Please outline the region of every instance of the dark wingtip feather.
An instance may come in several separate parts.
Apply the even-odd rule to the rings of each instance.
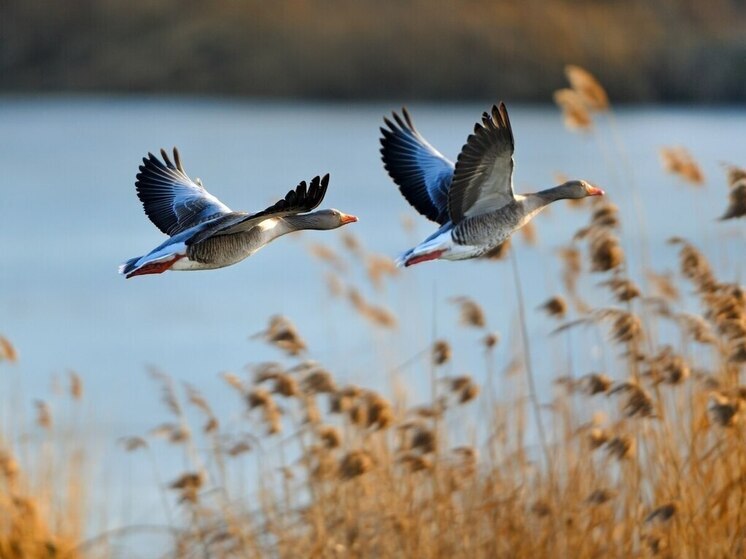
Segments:
[[[180,155],[178,148],[174,146],[173,149],[173,153],[174,159],[176,166],[177,169],[183,173],[186,174],[181,160]]]
[[[160,153],[161,151],[162,158],[163,160],[169,168],[173,168],[174,167],[165,149],[161,148]]]
[[[395,112],[391,113],[393,114],[394,119],[399,127],[403,129],[407,128],[406,124],[404,122],[397,112]]]
[[[403,106],[401,110],[405,120],[407,124],[412,131],[415,131],[415,129],[412,118],[411,118],[410,114],[405,106]]]

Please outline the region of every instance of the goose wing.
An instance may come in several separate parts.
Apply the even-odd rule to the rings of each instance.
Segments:
[[[211,219],[232,212],[229,208],[205,189],[200,182],[193,182],[184,170],[177,148],[173,148],[173,163],[165,150],[161,149],[162,161],[151,153],[145,157],[137,175],[135,184],[138,197],[142,203],[146,214],[157,228],[164,233],[171,236]]]
[[[467,141],[457,159],[452,185],[449,192],[448,207],[451,221],[455,224],[467,217],[497,210],[515,199],[512,185],[514,140],[510,123],[505,105],[501,102],[499,106],[493,106],[491,113],[484,113],[481,123],[475,125],[474,133],[468,137]]]
[[[432,221],[442,224],[448,220],[448,192],[454,172],[454,164],[446,158],[426,141],[415,128],[407,110],[403,108],[401,117],[395,111],[392,115],[394,122],[384,117],[385,127],[381,127],[380,151],[385,168],[407,201],[420,213]]]
[[[309,212],[320,205],[327,191],[329,180],[329,173],[322,177],[316,176],[308,184],[304,181],[300,182],[296,188],[289,191],[285,197],[262,211],[254,213],[234,212],[217,218],[196,233],[186,244],[192,245],[211,237],[219,235],[229,235],[249,230],[265,219]]]

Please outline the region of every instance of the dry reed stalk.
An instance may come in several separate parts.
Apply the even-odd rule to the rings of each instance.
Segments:
[[[732,184],[729,193],[728,205],[720,220],[727,220],[746,216],[746,178],[743,178]]]
[[[567,128],[573,131],[589,132],[593,126],[593,121],[589,111],[581,95],[571,89],[559,89],[554,92],[553,97],[554,101],[562,111],[564,122]]]
[[[704,176],[699,166],[686,148],[680,146],[671,148],[661,148],[660,151],[661,162],[665,170],[696,186],[700,186],[704,184]]]
[[[616,277],[606,281],[601,284],[610,288],[618,302],[628,302],[641,296],[641,292],[635,283],[628,279],[620,277]]]
[[[384,307],[373,305],[366,301],[357,289],[350,287],[348,290],[348,297],[353,306],[358,312],[362,316],[374,325],[389,329],[393,329],[397,327],[398,322],[396,316],[390,311]]]
[[[338,272],[344,272],[347,267],[345,261],[332,248],[325,244],[317,243],[308,243],[307,248],[308,252],[314,257],[331,267]]]
[[[291,356],[297,356],[306,351],[307,347],[305,342],[300,335],[297,329],[291,321],[285,317],[280,315],[274,315],[270,320],[267,330],[256,334],[250,337],[253,338],[262,337],[268,343],[276,347]]]
[[[680,294],[678,289],[674,283],[671,272],[663,274],[656,273],[650,270],[645,273],[648,280],[649,280],[657,295],[671,302],[680,300]]]
[[[567,304],[561,296],[553,296],[542,304],[539,309],[544,311],[548,316],[555,317],[561,320],[565,317],[567,310]]]
[[[444,340],[438,340],[433,344],[432,351],[432,358],[435,365],[442,365],[446,363],[450,360],[452,356],[452,352],[450,344]]]
[[[566,65],[564,69],[567,78],[572,88],[580,97],[584,103],[589,109],[597,111],[607,111],[610,107],[608,96],[605,90],[598,80],[588,71],[576,65]]]
[[[458,305],[460,314],[460,321],[462,325],[478,328],[482,328],[486,327],[486,320],[484,312],[480,305],[468,297],[461,296],[450,299],[454,304]]]
[[[0,361],[5,360],[11,363],[16,363],[18,359],[18,355],[16,349],[6,337],[0,336]]]

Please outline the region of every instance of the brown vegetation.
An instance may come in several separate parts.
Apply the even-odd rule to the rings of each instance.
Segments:
[[[743,71],[746,8],[736,0],[627,0],[538,0],[527,2],[479,0],[458,3],[427,0],[380,1],[226,0],[199,2],[192,0],[67,0],[63,2],[3,1],[0,5],[0,72],[3,91],[160,92],[183,94],[221,94],[266,97],[348,99],[500,99],[544,101],[562,81],[563,64],[579,64],[596,72],[618,101],[743,101],[746,95]],[[568,75],[575,88],[599,109],[607,102],[584,74],[571,68]]]
[[[605,202],[578,208],[588,213],[588,223],[558,255],[564,267],[560,279],[565,291],[534,308],[560,322],[550,339],[524,339],[525,351],[505,364],[502,378],[494,377],[494,352],[500,336],[488,330],[489,312],[470,296],[455,298],[460,324],[475,334],[472,350],[486,355],[482,375],[464,374],[448,339],[434,340],[416,356],[431,373],[429,398],[415,405],[398,392],[389,396],[358,385],[306,358],[314,352],[288,317],[272,316],[267,329],[256,335],[283,353],[285,362],[251,365],[248,376],[226,373],[221,376],[236,395],[232,405],[221,402],[218,410],[192,385],[179,389],[170,376],[151,370],[169,420],[147,433],[122,439],[122,452],[147,453],[162,440],[185,450],[185,467],[160,483],[167,509],[172,495],[181,515],[168,527],[174,538],[168,557],[244,558],[249,557],[421,557],[425,558],[564,557],[738,557],[746,554],[746,385],[746,286],[721,278],[700,248],[681,238],[670,239],[670,250],[679,252],[677,275],[645,268],[638,272],[650,285],[634,282],[618,238],[623,219],[615,205]],[[109,557],[118,539],[138,530],[112,532],[84,542],[85,502],[82,439],[61,440],[54,404],[36,401],[35,452],[18,453],[19,432],[0,436],[0,558]],[[555,389],[551,401],[539,406],[529,355],[578,330],[605,342],[616,355],[607,369],[569,377],[561,364],[553,371]],[[391,311],[365,298],[340,267],[337,252],[311,245],[308,250],[320,259],[336,295],[373,328],[409,328]],[[367,274],[372,289],[378,294],[399,276],[349,234],[343,240],[350,266]],[[10,369],[19,358],[10,340],[0,336],[0,367]],[[71,372],[67,397],[78,403],[84,396],[81,378]],[[578,296],[580,283],[599,287],[594,306]],[[236,484],[232,473],[251,471],[251,487]],[[663,329],[675,329],[675,343],[661,341]],[[521,326],[525,326],[525,309],[519,301]]]

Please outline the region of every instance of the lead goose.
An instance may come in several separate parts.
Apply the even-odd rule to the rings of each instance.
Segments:
[[[514,139],[505,104],[501,103],[482,117],[459,154],[455,165],[428,143],[415,128],[407,109],[402,110],[403,118],[393,112],[394,122],[384,117],[387,128],[382,128],[381,151],[384,166],[406,199],[419,213],[442,226],[424,241],[399,257],[396,265],[407,266],[434,259],[459,260],[479,257],[493,250],[550,203],[562,199],[604,195],[603,191],[581,180],[572,180],[558,186],[532,194],[516,195],[512,187]]]
[[[162,161],[150,153],[139,168],[136,184],[137,193],[146,213],[155,226],[171,237],[144,256],[132,258],[119,267],[119,272],[129,278],[140,275],[161,273],[167,270],[196,270],[220,268],[234,264],[250,256],[276,238],[291,232],[305,229],[328,230],[357,221],[356,217],[331,208],[310,213],[321,203],[327,190],[329,175],[313,178],[308,186],[304,180],[277,203],[258,213],[234,212],[206,190],[199,180],[193,182],[184,170],[178,150],[174,147],[172,163],[165,150],[161,150]]]

